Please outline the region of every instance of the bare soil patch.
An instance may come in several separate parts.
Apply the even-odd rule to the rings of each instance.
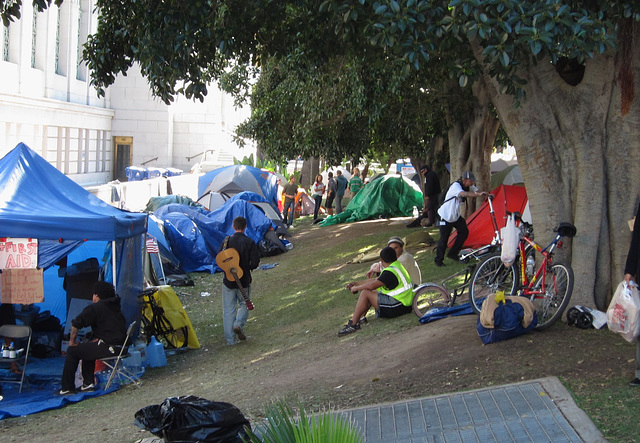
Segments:
[[[484,346],[477,335],[475,315],[448,318],[421,326],[413,314],[392,320],[377,320],[369,313],[370,323],[357,333],[340,339],[336,333],[354,308],[355,296],[331,291],[342,286],[347,276],[361,274],[368,264],[346,264],[359,251],[350,242],[369,239],[378,246],[383,238],[405,233],[404,222],[381,220],[326,228],[306,226],[294,228],[294,250],[280,256],[264,259],[263,263],[280,263],[267,274],[255,273],[254,283],[256,308],[247,327],[248,341],[239,346],[227,347],[221,334],[220,276],[197,275],[195,288],[176,288],[194,324],[202,345],[201,349],[170,357],[168,367],[148,370],[140,389],[128,386],[113,394],[35,415],[0,421],[0,430],[4,441],[134,441],[150,434],[132,425],[135,412],[144,406],[161,403],[168,396],[192,395],[235,404],[250,418],[261,418],[263,404],[277,398],[286,398],[294,406],[298,400],[312,410],[353,407],[504,384],[556,375],[577,390],[596,390],[606,385],[624,383],[633,376],[634,347],[608,331],[582,330],[560,323],[544,332],[536,332],[505,342]],[[313,301],[304,300],[306,273],[321,273],[327,298],[315,297]],[[426,281],[432,262],[431,252],[410,245],[409,249],[417,254]],[[294,317],[295,296],[309,305],[308,319]],[[343,244],[351,248],[320,264],[314,260],[327,250],[342,251]],[[268,326],[267,317],[277,319],[274,326]],[[297,274],[288,267],[288,263],[297,265]],[[210,297],[200,297],[203,291],[211,293]]]

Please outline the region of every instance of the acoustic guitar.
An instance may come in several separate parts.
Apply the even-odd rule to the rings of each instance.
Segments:
[[[240,281],[243,275],[243,271],[239,264],[239,254],[235,248],[227,248],[218,253],[216,257],[216,263],[225,273],[227,280],[236,282],[244,299],[247,309],[250,310],[254,309],[254,305],[248,297]]]

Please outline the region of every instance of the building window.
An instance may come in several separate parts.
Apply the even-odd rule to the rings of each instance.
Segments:
[[[33,10],[32,31],[32,36],[31,59],[31,67],[36,69],[37,63],[36,51],[37,43],[37,26],[38,10],[34,6]]]
[[[77,57],[76,76],[77,80],[85,81],[87,76],[87,70],[86,65],[83,61],[83,49],[88,37],[89,20],[92,19],[88,9],[88,2],[82,0],[78,5],[78,19],[77,23],[78,27],[77,34]]]
[[[56,38],[55,45],[55,72],[60,75],[60,53],[61,49],[60,47],[61,43],[60,38],[61,40],[61,17],[62,13],[61,11],[61,7],[58,7],[57,14]]]
[[[62,172],[66,174],[83,174],[109,172],[111,168],[112,158],[112,151],[104,148],[111,145],[111,135],[110,131],[86,128],[54,126],[45,126],[44,131],[43,151],[41,154],[46,160]]]
[[[3,35],[2,56],[2,60],[5,61],[9,61],[10,38],[9,28],[5,26],[3,26]]]

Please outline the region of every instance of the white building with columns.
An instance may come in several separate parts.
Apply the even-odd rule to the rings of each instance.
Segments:
[[[234,156],[239,159],[255,153],[255,147],[240,149],[232,140],[235,127],[249,116],[249,107],[236,109],[231,97],[212,86],[204,103],[195,103],[180,97],[170,106],[153,97],[146,82],[137,69],[130,70],[127,76],[120,76],[101,99],[91,86],[88,70],[81,60],[82,46],[96,27],[95,0],[65,0],[59,8],[53,4],[44,12],[35,12],[30,1],[23,2],[21,19],[6,27],[2,26],[0,66],[0,158],[22,141],[79,184],[86,185],[102,184],[117,179],[126,180],[124,173],[126,166],[171,167],[188,172],[204,151],[211,150],[208,157],[221,165],[232,164]]]

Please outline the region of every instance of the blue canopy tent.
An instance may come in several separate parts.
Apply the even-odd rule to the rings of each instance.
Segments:
[[[109,205],[90,193],[67,177],[26,145],[21,143],[0,160],[0,237],[35,238],[39,239],[38,267],[47,269],[79,247],[86,247],[91,241],[102,242],[98,249],[104,251],[107,242],[111,242],[110,261],[117,271],[115,281],[118,293],[122,299],[123,311],[128,321],[135,319],[138,313],[137,296],[143,282],[142,256],[143,236],[147,228],[147,214],[126,212]],[[49,289],[45,275],[45,305],[50,305],[50,291],[55,292],[53,287]],[[59,307],[50,311],[59,318],[66,319],[66,305],[62,313]]]

